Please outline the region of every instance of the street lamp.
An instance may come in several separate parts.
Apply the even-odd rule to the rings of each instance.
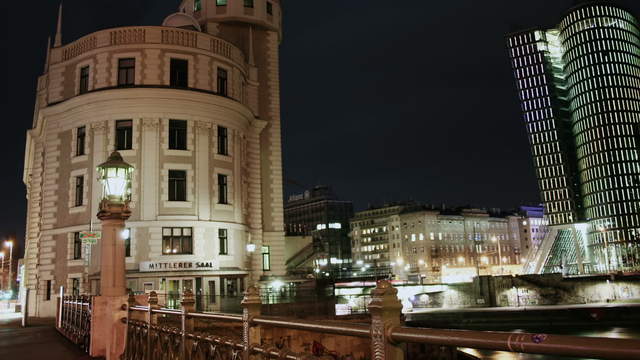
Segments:
[[[13,241],[9,240],[7,241],[6,241],[4,245],[5,247],[9,247],[9,277],[8,282],[9,286],[9,290],[12,294],[13,289],[12,276],[12,259]],[[3,265],[3,274],[4,272],[4,263]],[[4,260],[4,255],[3,258]]]
[[[96,169],[103,191],[97,216],[101,221],[102,233],[100,240],[100,296],[94,298],[92,311],[95,315],[95,320],[92,320],[91,339],[91,354],[105,354],[106,360],[115,360],[120,358],[124,351],[126,327],[119,319],[126,317],[127,303],[125,280],[125,246],[123,234],[125,227],[125,221],[130,217],[131,213],[129,206],[133,166],[125,162],[118,152],[114,151],[105,162],[99,165]]]
[[[0,290],[3,290],[4,288],[4,258],[5,256],[4,251],[2,252],[0,252],[0,256],[1,264],[0,271],[2,274],[0,278]]]
[[[101,183],[103,188],[102,198],[97,216],[102,221],[101,254],[101,271],[100,276],[101,296],[125,296],[125,246],[122,234],[124,227],[124,222],[130,217],[131,213],[129,206],[133,166],[125,162],[118,152],[114,151],[105,162],[97,166],[98,179]]]

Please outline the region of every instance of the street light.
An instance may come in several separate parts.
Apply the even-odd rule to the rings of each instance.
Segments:
[[[102,221],[101,254],[101,271],[100,276],[101,296],[125,296],[125,247],[122,232],[124,228],[124,222],[132,215],[129,206],[133,166],[125,162],[118,152],[114,151],[105,162],[97,166],[98,179],[101,183],[103,188],[102,198],[97,216]]]
[[[9,247],[9,277],[8,282],[9,286],[9,291],[11,292],[13,291],[12,274],[12,259],[13,241],[9,240],[7,241],[6,241],[4,245],[5,247]],[[3,274],[4,272],[4,263],[3,265]],[[4,260],[4,255],[3,258]]]
[[[4,290],[4,258],[5,256],[4,251],[2,252],[0,252],[1,265],[0,270],[2,274],[2,277],[0,277],[0,290]]]
[[[114,151],[105,162],[99,165],[96,169],[103,191],[97,216],[101,223],[102,235],[100,239],[100,296],[95,298],[94,303],[95,325],[93,319],[91,326],[91,343],[100,344],[96,351],[100,352],[104,351],[107,360],[119,359],[122,354],[122,349],[120,345],[125,339],[113,334],[126,334],[126,327],[119,319],[126,316],[127,303],[125,280],[125,245],[123,235],[126,220],[132,215],[129,206],[133,166],[125,162],[118,152]]]

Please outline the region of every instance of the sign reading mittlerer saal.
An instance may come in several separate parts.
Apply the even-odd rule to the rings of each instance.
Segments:
[[[144,272],[171,271],[182,271],[205,270],[215,270],[213,261],[179,261],[175,262],[139,262],[139,271]]]

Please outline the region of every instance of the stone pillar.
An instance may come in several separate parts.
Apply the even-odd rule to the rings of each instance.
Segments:
[[[246,289],[242,302],[243,312],[243,341],[244,347],[243,356],[243,360],[250,360],[250,346],[253,344],[261,344],[261,339],[260,328],[257,326],[252,327],[251,322],[253,318],[261,315],[261,303],[260,294],[258,288],[252,285]]]
[[[390,337],[390,333],[393,328],[401,326],[401,314],[402,305],[400,301],[397,297],[397,290],[386,279],[378,282],[376,288],[371,292],[372,296],[372,300],[368,307],[371,317],[371,334],[372,360],[383,360],[404,359],[404,352],[400,345],[392,343]]]
[[[94,357],[104,357],[108,360],[118,360],[124,352],[126,340],[126,323],[121,320],[127,318],[128,307],[128,298],[125,285],[125,251],[124,240],[121,235],[125,220],[129,218],[131,214],[128,203],[118,204],[103,200],[100,205],[98,217],[102,222],[102,236],[100,240],[100,284],[101,294],[95,298],[94,308],[92,314],[91,348],[90,355]]]
[[[195,311],[195,301],[193,293],[191,290],[186,290],[183,294],[183,298],[181,302],[182,310],[181,322],[182,334],[182,339],[181,343],[182,353],[185,359],[189,359],[188,348],[186,342],[187,338],[186,333],[194,333],[194,319],[187,316],[188,313]]]

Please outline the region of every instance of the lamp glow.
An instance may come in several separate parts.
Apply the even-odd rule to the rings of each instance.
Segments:
[[[125,162],[119,152],[115,151],[109,156],[106,162],[101,164],[97,167],[98,179],[103,184],[103,200],[108,200],[117,203],[123,203],[129,200],[131,183],[131,177],[133,170],[133,166]]]

